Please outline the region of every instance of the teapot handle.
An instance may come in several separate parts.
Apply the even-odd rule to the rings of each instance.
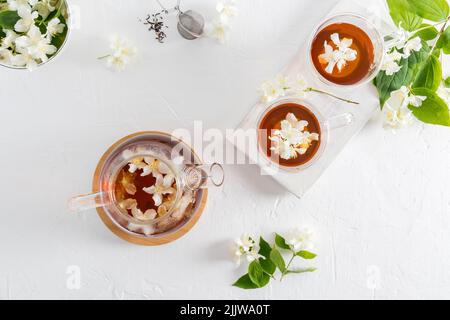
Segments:
[[[109,196],[106,192],[100,192],[98,193],[82,195],[75,197],[71,198],[68,203],[68,207],[70,211],[75,212],[79,212],[106,206],[112,203],[112,201]]]
[[[220,187],[224,184],[225,176],[224,170],[222,165],[218,163],[214,163],[211,165],[189,165],[183,168],[181,177],[184,187],[192,191],[195,191],[201,189],[206,189],[209,187]]]

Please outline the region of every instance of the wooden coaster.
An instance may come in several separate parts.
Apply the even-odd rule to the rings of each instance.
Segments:
[[[97,208],[97,213],[105,225],[117,236],[124,240],[134,244],[146,246],[156,246],[166,244],[174,241],[180,238],[190,231],[200,218],[205,208],[208,195],[208,189],[199,190],[200,196],[196,204],[195,212],[189,221],[176,230],[156,237],[149,237],[131,234],[120,228],[113,222],[103,208]],[[127,136],[118,141],[107,150],[100,160],[95,171],[93,181],[93,193],[99,192],[99,181],[101,171],[107,159],[118,146],[135,137],[146,134],[161,135],[168,137],[172,139],[185,144],[183,141],[174,138],[167,133],[155,131],[143,131]],[[200,159],[191,148],[193,154],[198,161]]]

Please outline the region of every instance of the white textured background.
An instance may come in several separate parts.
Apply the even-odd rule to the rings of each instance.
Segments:
[[[382,129],[379,119],[373,119],[349,145],[315,187],[301,201],[291,196],[269,178],[260,176],[257,168],[250,166],[227,166],[227,185],[221,190],[213,190],[204,215],[196,227],[185,237],[171,245],[155,248],[133,246],[118,239],[105,228],[93,210],[78,216],[66,212],[66,202],[69,197],[90,190],[91,177],[100,156],[116,139],[139,130],[171,130],[202,119],[206,127],[234,128],[257,99],[256,89],[263,80],[271,78],[295,53],[300,44],[336,1],[278,0],[238,0],[240,15],[235,20],[228,44],[223,47],[208,39],[186,42],[171,32],[165,45],[157,44],[138,19],[157,7],[152,1],[132,0],[72,0],[80,15],[80,30],[74,30],[64,53],[53,62],[32,73],[0,69],[0,134],[1,156],[0,291],[0,299],[35,298],[143,298],[156,299],[177,298],[275,298],[300,299],[359,298],[363,299],[400,298],[450,298],[450,131],[444,128],[419,125],[396,134]],[[295,225],[308,225],[317,232],[317,273],[289,278],[259,291],[245,292],[230,286],[244,271],[235,269],[228,257],[228,242],[245,231],[268,236],[273,231],[284,232]],[[106,53],[110,33],[118,33],[134,41],[139,47],[139,56],[124,73],[118,74],[105,69],[95,58]],[[69,290],[66,285],[68,266],[80,266],[82,281],[80,290]],[[215,0],[184,0],[185,8],[191,7],[213,17]]]

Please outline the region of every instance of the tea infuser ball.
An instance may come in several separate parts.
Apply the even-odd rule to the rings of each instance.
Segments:
[[[192,10],[182,11],[180,7],[181,0],[178,0],[176,4],[173,8],[169,10],[162,4],[160,0],[156,0],[157,2],[166,14],[170,14],[172,12],[177,12],[178,21],[177,26],[178,31],[181,36],[185,39],[189,40],[193,40],[198,38],[202,36],[204,32],[205,22],[204,16],[197,12]]]
[[[178,21],[177,28],[180,35],[184,38],[188,40],[194,40],[202,36],[204,32],[205,20],[201,14],[193,10],[189,10],[185,12],[180,12],[178,16]]]

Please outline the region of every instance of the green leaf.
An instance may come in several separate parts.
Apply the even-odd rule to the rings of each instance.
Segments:
[[[419,29],[423,29],[414,34],[414,36],[419,36],[422,40],[427,41],[433,40],[434,39],[438,36],[439,32],[438,31],[435,27],[428,24],[422,24],[419,28]]]
[[[306,251],[298,251],[300,252],[296,253],[296,256],[298,256],[304,259],[311,260],[311,259],[315,259],[317,256],[316,254]]]
[[[0,39],[4,38],[5,36],[6,38],[6,35],[2,29],[0,27]]]
[[[290,274],[294,274],[309,273],[314,272],[318,269],[317,268],[312,268],[314,267],[310,268],[305,268],[292,270],[288,270],[287,273]]]
[[[250,289],[258,289],[259,287],[253,283],[248,274],[246,274],[243,276],[232,285],[234,286],[243,289],[249,290]]]
[[[259,251],[258,253],[262,256],[266,258],[270,258],[270,253],[272,249],[271,248],[269,244],[264,238],[260,237],[259,246]]]
[[[438,48],[443,50],[445,54],[450,54],[450,27],[448,27],[442,34],[438,40],[436,46]]]
[[[264,271],[270,275],[274,274],[276,270],[276,268],[275,264],[271,261],[270,256],[271,251],[272,249],[267,241],[266,241],[261,237],[260,236],[259,246],[260,248],[258,254],[262,256],[265,258],[260,258],[259,261]]]
[[[418,52],[413,52],[408,59],[402,59],[399,64],[401,67],[400,71],[393,75],[389,76],[383,71],[378,74],[374,81],[374,84],[377,88],[380,98],[380,102],[382,108],[385,103],[389,98],[391,93],[392,92],[399,89],[403,86],[412,83],[417,73],[420,68],[422,63],[427,60],[429,56],[428,51],[430,50],[428,45],[424,42],[422,44],[422,49]]]
[[[445,20],[449,16],[450,12],[450,8],[446,0],[409,0],[411,6],[414,10],[416,14],[425,19],[433,21],[438,22]]]
[[[447,88],[450,88],[450,77],[446,78],[443,82],[444,82],[444,86]]]
[[[419,72],[416,77],[416,79],[413,84],[413,88],[427,88],[435,92],[439,87],[441,83],[442,79],[442,67],[439,59],[432,54],[422,66]]]
[[[280,252],[275,248],[273,248],[271,252],[270,257],[272,261],[281,272],[284,273],[286,270],[286,265],[284,260]]]
[[[282,249],[289,250],[291,250],[290,246],[286,243],[286,241],[281,235],[277,234],[275,234],[275,242],[278,247]]]
[[[0,12],[0,26],[2,29],[9,30],[13,30],[15,25],[20,18],[17,13],[16,11],[2,11],[4,12]]]
[[[261,266],[258,261],[253,261],[249,266],[248,273],[250,280],[259,288],[261,288],[265,286],[269,283],[270,279],[269,275],[266,274]]]
[[[426,96],[427,98],[420,107],[409,106],[409,108],[413,113],[416,118],[423,122],[430,124],[446,126],[450,126],[450,113],[449,108],[443,99],[442,99],[434,92],[426,88],[416,88],[412,90],[412,94],[419,96]]]
[[[417,15],[411,7],[410,3],[406,0],[386,0],[389,7],[391,17],[395,24],[409,31],[415,30],[419,28],[423,21],[423,19]]]

